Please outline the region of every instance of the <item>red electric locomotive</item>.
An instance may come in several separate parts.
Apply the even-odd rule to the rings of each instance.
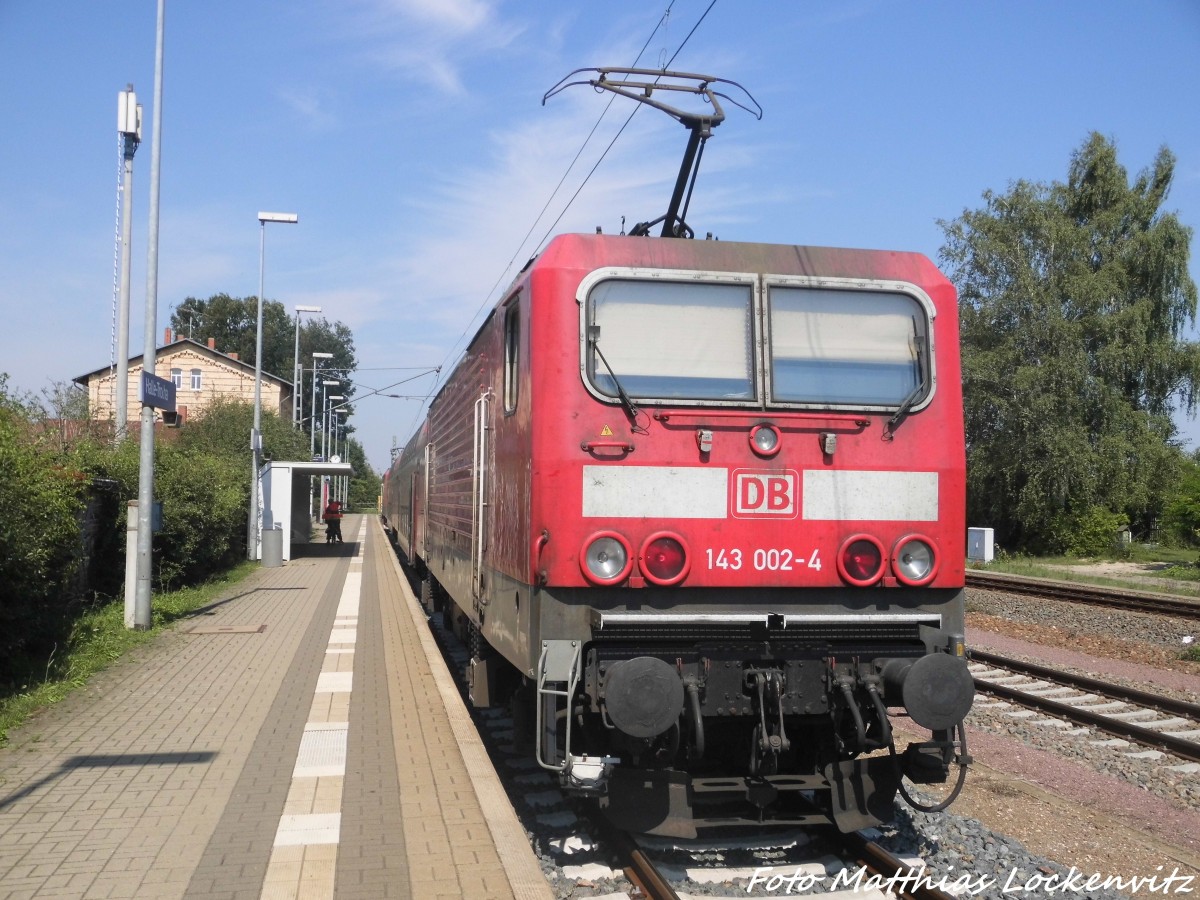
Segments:
[[[563,235],[550,242],[503,296],[430,406],[427,420],[394,463],[385,483],[384,514],[389,533],[422,577],[422,602],[441,610],[472,646],[471,693],[476,704],[515,703],[539,763],[573,790],[598,794],[614,819],[636,830],[690,833],[696,820],[810,822],[833,818],[844,831],[889,818],[902,774],[917,782],[946,781],[951,764],[968,762],[962,723],[974,695],[964,653],[965,466],[955,289],[924,256],[909,253],[627,236]],[[887,709],[900,709],[931,734],[897,752]]]

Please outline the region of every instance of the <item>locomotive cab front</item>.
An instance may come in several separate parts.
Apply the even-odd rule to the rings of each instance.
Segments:
[[[674,255],[687,265],[608,265],[588,269],[575,288],[577,322],[559,322],[578,342],[578,381],[558,385],[558,397],[574,396],[547,436],[560,488],[541,512],[548,540],[538,553],[543,632],[537,669],[539,760],[577,791],[602,793],[613,817],[642,830],[659,830],[704,799],[740,797],[762,810],[821,785],[838,825],[851,829],[888,817],[901,772],[917,782],[944,780],[954,759],[965,760],[961,727],[974,693],[963,655],[963,463],[953,290],[926,260],[907,254],[681,242],[655,255]],[[931,732],[897,755],[888,708]],[[600,238],[636,257],[637,241]],[[656,806],[645,802],[649,787],[666,797]]]

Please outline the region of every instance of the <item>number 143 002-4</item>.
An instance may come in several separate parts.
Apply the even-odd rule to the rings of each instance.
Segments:
[[[707,565],[708,569],[739,570],[748,563],[755,571],[792,571],[806,567],[820,572],[822,566],[819,549],[815,547],[805,559],[789,549],[760,548],[748,553],[739,548],[706,548]]]

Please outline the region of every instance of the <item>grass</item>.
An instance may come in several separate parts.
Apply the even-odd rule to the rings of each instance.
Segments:
[[[28,720],[33,714],[62,700],[73,690],[86,684],[90,677],[113,663],[134,647],[147,643],[173,622],[214,602],[232,586],[258,568],[257,563],[243,562],[219,578],[199,586],[156,595],[152,598],[152,626],[146,631],[128,630],[124,624],[124,600],[117,600],[87,613],[76,622],[64,656],[48,660],[45,678],[23,685],[18,693],[0,698],[0,746],[7,744],[9,731]]]
[[[997,559],[985,565],[971,563],[971,567],[1001,573],[1104,586],[1166,592],[1188,596],[1200,596],[1200,568],[1197,564],[1197,552],[1193,550],[1136,547],[1126,556],[1114,556],[1110,558],[1082,559],[1071,557],[1032,557],[1016,556]],[[1095,574],[1092,567],[1110,561],[1139,563],[1147,566],[1158,565],[1127,576],[1116,574]],[[1177,582],[1191,582],[1195,584],[1182,585]],[[1162,585],[1155,585],[1154,581],[1163,581]]]

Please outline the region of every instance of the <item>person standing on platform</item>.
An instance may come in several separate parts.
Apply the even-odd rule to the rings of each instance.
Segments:
[[[336,500],[331,500],[324,511],[323,517],[327,527],[327,543],[337,542],[340,543],[344,542],[341,533],[341,527],[342,511],[340,502]]]

